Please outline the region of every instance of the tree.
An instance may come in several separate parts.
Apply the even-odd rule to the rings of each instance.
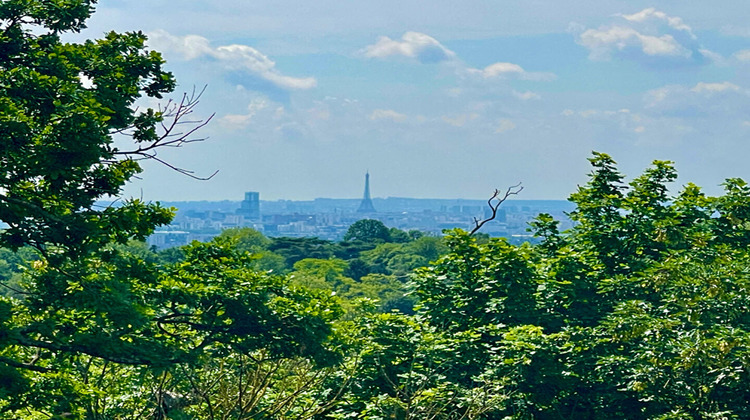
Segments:
[[[439,259],[434,265],[418,270],[413,278],[415,294],[419,300],[419,311],[433,324],[450,331],[466,331],[488,324],[522,325],[536,322],[534,294],[536,290],[534,267],[531,258],[532,250],[528,247],[515,247],[503,239],[492,239],[488,244],[477,244],[472,236],[461,230],[448,231],[446,242],[451,252]]]
[[[226,229],[218,236],[219,240],[226,240],[236,249],[242,252],[247,252],[252,254],[255,260],[255,266],[257,270],[278,273],[283,273],[287,271],[285,258],[279,254],[269,251],[268,248],[273,242],[257,230],[246,227],[238,228]]]
[[[82,30],[93,11],[94,1],[76,0],[69,1],[13,0],[0,3],[0,135],[3,139],[0,149],[0,220],[8,225],[0,234],[0,244],[15,250],[29,245],[40,255],[21,288],[22,299],[2,299],[0,355],[1,384],[12,384],[5,410],[19,405],[31,409],[51,402],[22,391],[36,389],[41,395],[60,395],[53,411],[78,413],[81,409],[62,395],[77,394],[80,389],[64,375],[54,375],[58,368],[81,354],[121,363],[159,363],[164,353],[150,351],[161,345],[146,336],[133,335],[134,331],[142,332],[148,310],[136,296],[155,276],[147,274],[148,264],[136,258],[125,261],[113,243],[125,244],[130,238],[143,239],[158,225],[170,221],[172,210],[130,199],[120,206],[96,207],[95,200],[118,195],[123,185],[141,170],[136,158],[155,158],[157,147],[189,143],[192,130],[176,136],[175,128],[196,103],[188,98],[165,110],[136,110],[133,105],[141,96],[160,98],[174,88],[173,76],[162,69],[163,61],[159,54],[145,49],[143,33],[108,33],[104,39],[76,44],[61,41],[63,34]],[[129,139],[132,149],[122,149],[114,144],[116,136]],[[51,373],[32,380],[29,372]],[[137,338],[133,343],[121,340],[130,336]]]
[[[76,418],[139,413],[165,417],[166,391],[154,378],[161,380],[178,366],[198,366],[204,357],[226,354],[228,348],[244,357],[260,351],[278,358],[300,358],[313,365],[328,366],[338,359],[330,347],[332,321],[340,314],[333,297],[288,286],[285,279],[255,272],[253,256],[237,252],[226,244],[192,245],[170,263],[162,263],[145,249],[127,244],[132,239],[142,240],[157,226],[171,221],[173,210],[131,199],[116,206],[99,207],[95,201],[117,196],[126,182],[141,171],[138,160],[153,159],[193,177],[190,172],[170,165],[158,157],[159,148],[202,140],[192,136],[207,120],[191,124],[185,118],[194,111],[200,92],[155,109],[135,108],[135,101],[143,97],[160,98],[174,89],[174,77],[164,70],[161,55],[145,48],[146,37],[141,33],[109,33],[103,39],[74,43],[62,42],[64,34],[81,30],[94,10],[95,0],[11,0],[0,3],[0,161],[0,220],[8,225],[0,234],[0,244],[14,250],[32,247],[37,255],[18,283],[17,296],[0,297],[0,411],[11,417],[59,416]],[[139,403],[147,411],[131,409]]]
[[[185,261],[158,267],[153,284],[143,288],[140,308],[149,312],[143,314],[125,313],[127,303],[107,299],[105,304],[119,306],[108,314],[100,307],[89,308],[88,317],[110,317],[109,323],[99,319],[87,325],[65,325],[73,335],[69,342],[99,348],[100,354],[93,356],[84,352],[67,352],[62,359],[40,364],[44,369],[31,384],[31,391],[19,395],[33,396],[61,390],[40,387],[51,378],[64,378],[73,388],[61,397],[76,407],[85,408],[87,418],[143,418],[147,413],[153,418],[173,418],[179,414],[208,418],[239,413],[245,415],[296,406],[297,392],[311,392],[317,378],[327,375],[340,359],[338,339],[331,325],[341,314],[337,298],[326,292],[317,292],[292,286],[286,278],[255,271],[251,255],[236,251],[226,241],[218,240],[207,244],[195,243],[185,248]],[[39,318],[52,317],[60,323],[60,314],[48,311]],[[58,411],[45,404],[45,410]]]
[[[291,275],[293,281],[297,284],[312,288],[332,290],[339,292],[346,291],[353,281],[344,275],[348,265],[345,261],[338,259],[321,259],[307,258],[294,263],[294,271]]]
[[[12,296],[18,298],[23,298],[23,291],[20,283],[23,272],[30,268],[34,261],[38,259],[37,253],[31,247],[24,247],[15,252],[4,248],[0,248],[0,295]]]
[[[225,238],[233,242],[236,249],[245,252],[252,252],[250,253],[266,250],[271,243],[271,240],[267,238],[260,232],[254,229],[247,227],[237,228],[226,229],[218,236],[221,238]]]
[[[677,176],[671,162],[657,161],[627,184],[610,155],[594,153],[589,181],[570,196],[576,207],[570,217],[577,222],[569,231],[559,232],[557,220],[542,214],[530,226],[541,241],[538,245],[515,246],[493,238],[482,244],[463,231],[454,231],[445,237],[450,251],[429,267],[417,270],[413,278],[414,294],[420,299],[415,313],[430,326],[460,338],[451,366],[462,366],[446,379],[469,389],[482,379],[501,385],[498,392],[508,397],[489,418],[625,418],[648,419],[697,418],[747,418],[747,391],[750,380],[747,346],[750,341],[750,318],[746,315],[750,293],[748,278],[748,227],[750,223],[750,190],[743,180],[728,179],[722,197],[706,197],[696,185],[688,184],[672,197],[667,186]]]
[[[390,231],[383,223],[378,220],[370,219],[362,219],[352,224],[347,231],[344,237],[344,241],[354,241],[356,240],[364,242],[386,242],[390,241]]]
[[[262,417],[265,412],[271,417],[279,410],[287,411],[298,393],[309,390],[313,383],[339,361],[338,345],[332,324],[342,313],[336,297],[325,291],[316,291],[293,286],[286,278],[256,271],[253,266],[253,255],[236,251],[231,245],[218,239],[209,245],[196,243],[186,248],[186,262],[168,267],[155,294],[170,307],[162,307],[155,321],[165,336],[182,342],[182,349],[186,354],[173,369],[173,394],[189,388],[189,395],[197,395],[201,401],[186,407],[184,412],[196,414],[200,417],[235,415],[239,418]]]
[[[389,229],[377,220],[363,220],[351,225],[344,245],[316,239],[267,239],[253,231],[232,231],[208,245],[195,243],[161,259],[137,241],[171,219],[171,210],[131,199],[120,206],[97,207],[94,201],[119,194],[123,185],[140,171],[137,159],[156,159],[159,147],[184,145],[202,122],[178,136],[175,129],[194,109],[198,98],[189,95],[165,108],[137,110],[132,106],[140,96],[161,97],[175,86],[158,53],[145,50],[143,33],[109,34],[102,40],[74,44],[61,41],[64,33],[79,31],[93,11],[94,0],[8,0],[0,4],[0,220],[9,226],[1,232],[0,279],[11,292],[0,295],[0,411],[7,418],[230,418],[467,418],[747,418],[750,383],[750,186],[740,179],[727,179],[723,196],[709,198],[691,183],[671,197],[668,186],[677,176],[671,162],[658,161],[628,184],[609,155],[594,152],[589,180],[572,195],[574,227],[561,233],[554,219],[542,214],[530,226],[542,243],[522,246],[457,230],[448,233],[444,243]],[[412,279],[415,315],[375,314],[372,297],[408,312],[397,277],[372,271],[392,272]],[[257,252],[278,252],[295,271],[285,278],[259,270]],[[493,212],[515,189],[495,193],[489,204]]]
[[[404,243],[408,242],[413,239],[408,232],[401,230],[397,228],[390,228],[388,231],[389,241],[397,243]]]
[[[272,243],[268,247],[269,250],[285,258],[286,264],[288,269],[292,269],[295,263],[303,259],[308,258],[326,259],[333,257],[335,253],[338,249],[337,245],[330,241],[317,238],[298,238],[280,237],[271,239]]]
[[[142,96],[160,98],[175,87],[174,77],[162,69],[163,61],[159,54],[145,49],[145,36],[141,33],[108,33],[104,39],[77,44],[61,42],[63,33],[80,31],[92,13],[95,1],[78,0],[61,2],[13,0],[0,3],[0,131],[5,140],[0,148],[0,158],[4,162],[0,171],[0,219],[9,226],[0,235],[0,244],[14,249],[28,244],[51,258],[59,252],[81,255],[112,240],[122,242],[132,237],[143,239],[156,225],[166,223],[171,217],[171,210],[133,200],[121,206],[102,209],[95,207],[95,200],[117,195],[128,180],[141,171],[137,158],[157,158],[155,150],[164,145],[177,146],[193,140],[189,137],[201,124],[178,135],[175,129],[193,109],[196,98],[187,98],[163,110],[146,109],[136,110],[132,104]],[[115,145],[115,137],[130,138],[132,149],[123,149]]]
[[[358,364],[353,377],[346,378],[348,383],[343,396],[330,418],[339,419],[354,417],[372,420],[388,418],[411,420],[430,418],[450,420],[486,418],[497,412],[508,400],[500,383],[490,377],[479,378],[469,386],[456,382],[457,373],[463,366],[459,361],[462,347],[467,337],[448,333],[426,323],[419,318],[395,313],[362,316],[357,320],[355,330],[358,335],[353,350],[356,356],[352,358]]]

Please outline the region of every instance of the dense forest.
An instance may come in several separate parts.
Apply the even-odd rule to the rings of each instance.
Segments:
[[[133,199],[102,209],[96,200],[117,196],[124,184],[141,172],[139,159],[156,159],[159,148],[190,143],[193,130],[173,131],[197,103],[191,95],[157,110],[134,107],[140,97],[161,98],[176,86],[159,53],[147,51],[143,33],[110,33],[104,39],[77,44],[62,42],[61,34],[79,31],[93,11],[93,0],[8,0],[0,5],[0,219],[7,226],[0,233],[0,418],[15,419],[548,419],[615,418],[652,419],[750,419],[750,186],[740,179],[726,179],[723,196],[706,196],[696,185],[672,186],[677,174],[671,162],[658,161],[627,183],[608,154],[593,152],[588,182],[571,194],[573,228],[564,232],[550,215],[540,214],[529,226],[537,241],[516,246],[500,239],[453,229],[438,237],[391,229],[372,219],[354,223],[341,243],[314,239],[268,238],[250,228],[228,230],[212,241],[156,252],[141,242],[158,226],[168,223],[174,210]]]

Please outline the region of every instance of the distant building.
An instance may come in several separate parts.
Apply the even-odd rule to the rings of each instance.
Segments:
[[[245,198],[240,204],[240,208],[236,212],[237,214],[242,216],[246,219],[251,220],[260,220],[260,205],[259,192],[245,192]]]
[[[357,211],[359,213],[375,213],[376,211],[373,204],[370,196],[369,181],[369,172],[367,172],[365,179],[365,186],[364,195],[359,207]]]

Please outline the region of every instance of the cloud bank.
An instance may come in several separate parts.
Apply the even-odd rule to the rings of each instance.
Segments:
[[[617,21],[594,29],[581,30],[576,41],[589,50],[589,58],[593,60],[609,60],[615,58],[639,61],[645,64],[654,65],[663,62],[672,65],[676,63],[689,64],[703,64],[717,59],[718,55],[701,47],[691,27],[684,22],[682,18],[669,15],[654,8],[648,8],[632,14],[616,14]]]
[[[407,115],[388,109],[376,109],[367,117],[372,121],[384,120],[396,122],[404,122],[408,119]]]
[[[620,15],[625,19],[632,22],[638,22],[640,23],[655,19],[666,22],[668,26],[676,30],[687,32],[694,40],[696,37],[693,33],[691,27],[684,23],[682,19],[678,17],[672,17],[661,11],[659,11],[652,7],[630,15]]]
[[[485,79],[502,78],[517,78],[522,80],[541,81],[550,81],[556,79],[556,77],[553,73],[535,72],[528,72],[520,66],[516,64],[504,62],[500,62],[489,65],[483,69],[468,68],[467,73],[474,75],[478,75]]]
[[[257,78],[278,88],[286,90],[302,90],[314,88],[318,82],[312,77],[305,77],[301,78],[284,75],[277,69],[274,61],[256,49],[247,45],[235,44],[212,48],[208,39],[197,35],[177,36],[172,35],[165,31],[159,30],[149,34],[149,46],[166,53],[179,54],[184,60],[211,59],[218,63],[221,68],[225,70],[243,73]]]
[[[404,34],[399,41],[382,35],[376,43],[367,46],[361,51],[365,57],[383,59],[394,57],[405,57],[414,59],[422,64],[447,63],[451,65],[459,76],[471,75],[478,76],[482,79],[514,79],[534,81],[549,81],[557,79],[554,73],[538,72],[529,72],[519,65],[508,62],[496,62],[481,69],[469,67],[459,59],[456,53],[447,48],[434,38],[424,33],[409,31]]]
[[[371,58],[385,58],[395,56],[401,56],[415,59],[422,63],[436,63],[455,59],[455,53],[442,45],[434,38],[423,33],[409,31],[405,33],[400,40],[395,40],[385,36],[381,36],[377,42],[364,48],[363,52],[366,57]]]

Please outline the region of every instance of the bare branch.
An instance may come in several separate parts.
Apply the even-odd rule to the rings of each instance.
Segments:
[[[475,227],[471,230],[470,235],[472,235],[488,222],[493,220],[497,217],[497,212],[501,204],[509,198],[510,196],[519,194],[524,189],[520,182],[510,187],[509,186],[502,196],[499,189],[495,189],[493,194],[488,201],[488,205],[492,212],[491,216],[480,221],[476,218],[474,218]],[[495,204],[492,200],[496,200]]]
[[[194,175],[194,171],[189,170],[175,166],[157,157],[155,153],[154,153],[140,159],[136,160],[152,159],[158,162],[179,173],[187,176],[194,179],[204,181],[212,179],[219,171],[217,170],[207,177],[201,177]]]
[[[216,114],[212,114],[205,119],[191,119],[190,117],[194,112],[206,88],[205,85],[199,92],[194,88],[190,94],[184,93],[181,99],[177,101],[171,99],[165,104],[160,104],[156,111],[161,117],[159,124],[161,132],[155,140],[139,143],[137,148],[129,150],[114,150],[113,155],[135,160],[154,160],[182,174],[198,180],[210,180],[218,171],[207,177],[196,176],[193,171],[177,167],[157,157],[157,149],[165,147],[180,147],[186,144],[205,141],[208,137],[194,137],[195,133],[207,125]],[[132,125],[127,127],[111,131],[111,135],[120,134],[118,135],[133,136],[136,132],[136,127]],[[113,163],[117,160],[112,160],[105,163]]]

